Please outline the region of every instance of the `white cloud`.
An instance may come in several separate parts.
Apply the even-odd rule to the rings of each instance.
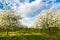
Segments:
[[[21,22],[25,25],[30,26],[31,24],[35,19],[35,17],[29,17],[31,18],[27,17],[21,20]]]
[[[29,12],[31,14],[32,13],[39,8],[39,6],[41,2],[41,0],[37,0],[31,3],[24,2],[26,3],[22,4],[24,3],[20,3],[20,6],[16,9],[20,11],[17,12],[24,14],[23,16],[26,16]]]

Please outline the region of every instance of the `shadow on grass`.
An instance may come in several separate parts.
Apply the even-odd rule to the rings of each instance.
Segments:
[[[0,37],[0,40],[47,40],[49,39],[38,35],[26,35],[24,36],[18,36],[6,37]]]

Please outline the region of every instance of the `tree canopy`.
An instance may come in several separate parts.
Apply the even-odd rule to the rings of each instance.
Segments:
[[[36,28],[43,28],[56,27],[60,27],[60,11],[54,12],[56,11],[47,10],[42,11],[37,17],[36,15],[36,19],[35,24]]]
[[[20,26],[20,22],[18,21],[22,18],[21,17],[20,15],[17,15],[17,13],[13,13],[10,9],[9,11],[8,9],[6,13],[4,10],[1,10],[0,13],[0,28],[9,29],[15,27],[19,27]]]

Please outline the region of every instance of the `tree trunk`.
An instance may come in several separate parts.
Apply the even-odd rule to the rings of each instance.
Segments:
[[[49,33],[50,31],[50,26],[49,28]]]
[[[40,29],[41,33],[43,30],[44,29]]]
[[[49,29],[48,33],[50,36],[51,32],[51,28],[49,26],[49,28],[48,31]]]
[[[7,28],[6,32],[7,38],[8,36],[8,30]]]

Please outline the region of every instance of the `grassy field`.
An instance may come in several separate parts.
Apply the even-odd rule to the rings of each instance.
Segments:
[[[0,40],[60,40],[60,33],[59,32],[55,33],[50,32],[50,34],[48,31],[44,32],[46,31],[42,32],[40,30],[34,29],[22,29],[18,31],[9,31],[8,35],[7,37],[6,32],[0,32]]]

